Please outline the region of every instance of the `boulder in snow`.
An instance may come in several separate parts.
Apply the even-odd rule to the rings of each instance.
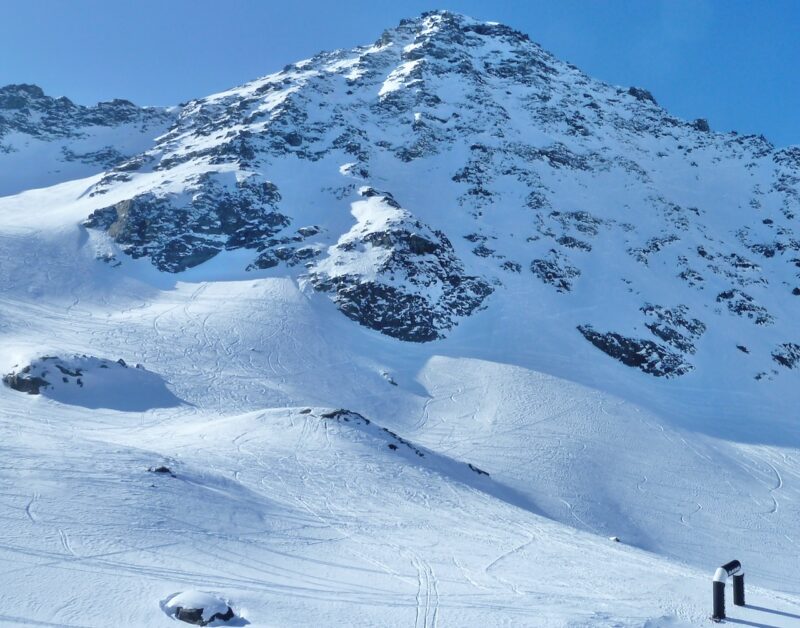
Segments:
[[[191,590],[173,595],[164,605],[165,611],[177,619],[194,625],[205,626],[216,621],[228,622],[235,617],[235,613],[227,603],[216,595],[199,591]]]

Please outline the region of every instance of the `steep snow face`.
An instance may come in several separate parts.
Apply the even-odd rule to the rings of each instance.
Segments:
[[[104,171],[151,146],[155,138],[168,129],[173,117],[169,110],[138,107],[129,101],[118,99],[91,107],[78,106],[65,97],[57,98],[48,97],[37,85],[8,85],[0,89],[0,195],[4,196],[32,188],[38,188]]]
[[[704,121],[684,122],[662,110],[647,90],[609,86],[554,58],[518,31],[445,12],[437,12],[400,23],[371,46],[325,53],[238,88],[189,103],[181,109],[172,128],[148,150],[107,173],[89,192],[95,212],[85,225],[107,231],[126,254],[148,257],[159,270],[176,273],[201,264],[225,250],[252,250],[242,268],[281,267],[312,279],[309,285],[328,290],[346,315],[369,327],[406,340],[430,340],[444,335],[462,317],[523,292],[565,314],[557,333],[650,375],[677,378],[692,373],[713,350],[759,381],[786,377],[794,367],[792,318],[798,304],[800,249],[794,226],[799,207],[800,150],[776,150],[762,137],[713,133]],[[403,208],[413,235],[419,223],[450,242],[447,278],[465,298],[441,299],[441,285],[423,296],[403,274],[395,275],[374,246],[353,248],[346,261],[364,280],[349,281],[349,300],[331,267],[343,262],[341,246],[358,225],[351,211],[364,185],[383,190]],[[378,278],[401,296],[380,295],[399,313],[393,320],[369,314],[354,301],[377,302],[373,294],[361,295]],[[385,252],[407,246],[378,230]]]

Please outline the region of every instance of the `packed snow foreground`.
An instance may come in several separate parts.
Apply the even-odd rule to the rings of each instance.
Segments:
[[[370,46],[325,53],[244,86],[170,109],[141,108],[122,100],[85,108],[26,84],[0,88],[0,372],[7,385],[0,386],[0,623],[7,625],[104,626],[246,625],[261,626],[698,626],[709,622],[713,572],[734,558],[747,569],[747,607],[728,606],[729,621],[761,626],[800,626],[800,582],[795,575],[800,526],[799,285],[800,152],[671,117],[645,89],[608,86],[555,59],[513,29],[440,11],[401,23]]]

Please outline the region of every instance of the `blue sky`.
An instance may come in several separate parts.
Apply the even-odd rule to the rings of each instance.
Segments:
[[[523,31],[559,57],[572,62],[591,75],[614,84],[645,86],[671,112],[683,118],[707,117],[715,129],[764,134],[777,145],[800,144],[800,1],[790,0],[493,0],[372,1],[168,0],[3,0],[0,24],[0,83],[27,82],[39,84],[51,95],[65,95],[82,104],[120,96],[142,104],[173,104],[240,84],[323,50],[349,47],[374,41],[385,28],[428,9],[447,8],[481,19],[501,21]]]

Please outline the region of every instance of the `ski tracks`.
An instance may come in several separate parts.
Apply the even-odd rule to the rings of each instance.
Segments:
[[[70,540],[68,535],[62,528],[58,528],[59,538],[63,549],[67,553],[73,556],[77,556],[71,545]]]
[[[39,518],[35,511],[34,507],[40,498],[40,494],[36,491],[31,497],[25,507],[25,513],[30,522],[37,525],[40,523]],[[69,536],[61,527],[57,527],[57,530],[60,544],[65,553],[73,557],[78,556],[72,547]]]
[[[415,618],[415,628],[434,628],[438,625],[439,601],[438,580],[430,563],[415,553],[409,551],[412,564],[417,571],[417,579],[418,585],[415,597],[417,606]]]
[[[38,523],[38,519],[35,514],[33,508],[35,504],[39,498],[39,493],[34,493],[29,501],[25,507],[25,512],[29,520],[33,523]]]
[[[748,449],[748,456],[751,462],[759,463],[768,469],[760,470],[753,470],[750,465],[741,465],[745,471],[765,488],[772,503],[768,511],[761,513],[764,517],[774,515],[779,511],[779,502],[776,495],[780,490],[784,488],[784,479],[780,470],[770,459],[770,452],[760,449]]]

